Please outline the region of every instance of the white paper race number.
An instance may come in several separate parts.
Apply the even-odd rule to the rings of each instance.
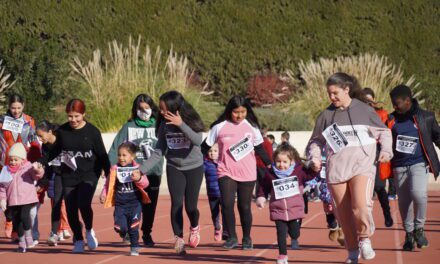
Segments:
[[[238,161],[242,159],[254,150],[253,144],[252,144],[250,136],[248,136],[246,137],[230,147],[229,150],[235,161]]]
[[[333,124],[326,128],[322,133],[328,144],[332,149],[334,153],[337,153],[348,145],[348,141],[344,134],[342,133],[340,129],[336,123],[333,123]]]
[[[413,137],[401,135],[399,135],[397,136],[396,147],[396,151],[403,153],[410,154],[414,154],[416,150],[418,143],[418,139],[417,137]]]
[[[276,200],[294,196],[300,194],[299,185],[298,181],[297,176],[292,176],[287,178],[272,180],[272,184],[274,189],[275,198]]]
[[[189,139],[182,133],[167,133],[166,136],[167,144],[170,149],[189,149],[191,143]]]
[[[2,128],[5,130],[21,134],[24,125],[24,121],[19,119],[15,119],[11,117],[7,116],[5,116]]]
[[[120,183],[125,183],[132,182],[131,176],[133,171],[137,170],[139,168],[135,167],[118,167],[117,170],[117,177]]]

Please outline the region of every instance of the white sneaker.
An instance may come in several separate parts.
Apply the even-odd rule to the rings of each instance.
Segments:
[[[91,230],[87,230],[86,233],[87,245],[90,250],[96,249],[98,246],[98,241],[95,235],[95,233],[93,229],[89,229]]]
[[[37,240],[33,240],[33,245],[34,247],[39,244],[39,241]]]
[[[51,246],[57,246],[58,238],[59,237],[55,234],[51,233],[47,241],[48,245]]]
[[[72,237],[71,233],[67,230],[63,230],[62,233],[64,239],[68,239]]]
[[[84,241],[82,240],[78,240],[80,241],[75,241],[73,251],[73,253],[83,253],[84,251]]]
[[[58,237],[58,241],[64,241],[65,240],[64,237],[63,232],[59,232]]]
[[[375,255],[375,251],[373,250],[370,239],[366,238],[367,239],[363,239],[359,242],[360,256],[365,260],[369,260],[374,259]]]
[[[348,253],[349,253],[347,258],[345,262],[343,263],[350,264],[357,264],[358,262],[359,254],[359,250],[356,250],[352,251],[348,251]]]

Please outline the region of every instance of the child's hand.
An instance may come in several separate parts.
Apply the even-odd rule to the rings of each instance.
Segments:
[[[5,212],[7,208],[7,203],[5,199],[1,199],[3,200],[0,200],[0,206],[2,211]]]
[[[390,161],[390,157],[389,153],[385,152],[380,152],[379,156],[378,161],[382,163],[385,163]]]
[[[106,198],[106,196],[102,195],[100,197],[100,203],[103,204],[105,202]]]
[[[256,204],[259,209],[263,209],[265,207],[266,199],[265,197],[258,197],[256,200]]]
[[[312,161],[312,163],[311,167],[313,171],[318,172],[322,171],[321,170],[321,161],[320,159],[312,158],[311,163]]]
[[[141,174],[139,170],[134,170],[132,173],[131,179],[136,182],[140,180],[141,178]]]
[[[41,172],[43,171],[43,167],[41,163],[37,162],[34,162],[32,165],[34,170],[37,172]]]

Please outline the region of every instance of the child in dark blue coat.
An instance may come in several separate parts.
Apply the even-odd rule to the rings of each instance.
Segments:
[[[221,197],[219,185],[218,181],[217,166],[217,161],[219,153],[218,146],[217,144],[214,144],[209,151],[204,161],[204,168],[206,187],[209,202],[211,213],[213,223],[215,228],[214,235],[214,240],[217,241],[226,240],[228,236],[227,235],[226,231],[221,231],[227,229],[221,224],[225,223],[224,218],[222,213],[222,223],[220,223]]]

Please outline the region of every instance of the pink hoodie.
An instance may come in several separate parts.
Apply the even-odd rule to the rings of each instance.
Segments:
[[[38,199],[35,184],[34,186],[34,181],[42,178],[45,172],[39,173],[35,172],[32,165],[29,161],[24,161],[16,173],[12,173],[12,181],[8,183],[4,183],[0,185],[0,200],[6,199],[8,206],[24,205],[38,202]]]

